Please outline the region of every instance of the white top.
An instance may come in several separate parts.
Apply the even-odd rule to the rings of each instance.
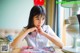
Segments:
[[[48,43],[48,39],[44,36],[38,33],[34,32],[33,31],[31,35],[28,34],[25,38],[26,42],[27,40],[28,46],[31,46],[39,48],[46,47]],[[43,31],[44,31],[49,34],[52,35],[54,34],[54,32],[49,25],[44,25],[43,27]]]

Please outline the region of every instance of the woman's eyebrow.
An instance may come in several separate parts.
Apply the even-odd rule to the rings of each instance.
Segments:
[[[44,18],[44,16],[42,15],[36,15],[35,18]]]
[[[40,16],[38,15],[34,16],[37,18]]]

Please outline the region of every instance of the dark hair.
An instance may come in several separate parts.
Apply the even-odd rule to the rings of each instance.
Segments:
[[[37,16],[42,15],[46,15],[46,14],[45,10],[43,6],[33,6],[30,12],[28,24],[25,28],[29,29],[30,28],[34,27],[33,17],[36,15],[39,15]]]

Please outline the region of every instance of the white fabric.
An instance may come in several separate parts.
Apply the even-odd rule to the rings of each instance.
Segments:
[[[27,40],[28,46],[31,46],[39,48],[46,47],[48,42],[48,39],[42,35],[38,34],[40,33],[32,32],[32,34],[31,35],[27,35],[25,38],[26,42]],[[42,28],[44,29],[42,30],[51,35],[55,34],[54,33],[54,32],[50,27],[49,25],[44,25]]]

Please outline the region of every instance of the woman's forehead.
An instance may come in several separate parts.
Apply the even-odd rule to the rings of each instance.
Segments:
[[[45,15],[41,14],[34,16],[37,18],[45,18]]]

